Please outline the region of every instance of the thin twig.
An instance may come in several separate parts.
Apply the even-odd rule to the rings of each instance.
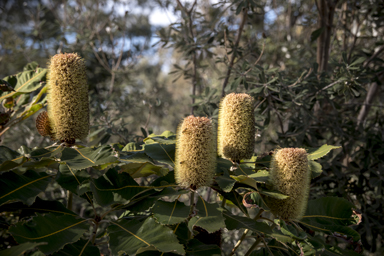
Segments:
[[[263,43],[262,50],[258,58],[253,65],[253,66],[257,65],[257,64],[260,60],[264,52],[265,46],[265,40],[264,38]],[[244,74],[245,75],[250,71],[252,70],[252,67],[248,69]]]
[[[308,72],[304,78],[303,79],[301,75],[298,80],[294,83],[288,86],[288,88],[292,87],[298,84],[299,83],[300,83],[306,79],[311,74],[313,70],[311,67]]]
[[[247,252],[244,256],[249,256],[252,252],[258,245],[262,240],[263,239],[259,236],[254,243],[249,249]]]
[[[234,63],[235,58],[237,54],[237,50],[241,37],[242,33],[247,17],[248,8],[244,8],[246,9],[243,9],[243,15],[241,23],[239,27],[239,28],[236,41],[232,52],[232,55],[230,63],[228,67],[227,73],[225,79],[223,83],[222,90],[222,97],[226,96],[225,95],[225,89],[228,83],[231,73]]]
[[[180,0],[177,0],[177,2],[182,11],[187,15],[189,20],[188,21],[189,32],[195,47],[194,47],[192,59],[193,65],[192,85],[192,96],[196,96],[197,78],[197,66],[196,47],[195,38],[193,30],[192,12],[197,3],[197,0],[195,0],[190,10],[188,10],[181,4]],[[191,115],[195,114],[194,113],[194,109],[195,97],[192,97]]]
[[[245,229],[244,233],[243,234],[234,247],[229,255],[230,256],[234,255],[235,252],[239,247],[249,232],[250,231],[249,229]],[[261,215],[264,211],[264,209],[260,209],[258,213],[254,218],[254,220],[256,220],[262,217],[261,216]]]

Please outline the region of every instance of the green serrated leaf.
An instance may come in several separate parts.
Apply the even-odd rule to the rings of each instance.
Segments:
[[[151,163],[131,163],[124,165],[120,166],[122,172],[126,172],[130,174],[132,178],[146,177],[154,174],[158,176],[164,176],[170,171],[166,168],[163,168],[163,166],[158,166]]]
[[[223,216],[225,217],[225,221],[226,227],[229,230],[241,229],[242,228],[248,229],[259,234],[267,235],[272,234],[272,230],[269,225],[263,222],[259,222],[255,220],[246,217],[242,217],[234,215],[228,212],[223,212]]]
[[[11,248],[1,251],[0,252],[0,256],[19,256],[24,255],[25,252],[29,250],[31,250],[37,247],[37,246],[47,244],[45,243],[38,243],[32,242],[28,242],[16,246],[12,246]]]
[[[126,144],[122,150],[123,151],[136,151],[137,149],[136,144],[135,142],[131,142],[127,144]]]
[[[155,189],[162,189],[168,187],[175,187],[176,185],[172,184],[168,184],[157,186],[140,186],[129,174],[125,173],[118,173],[118,168],[111,168],[105,175],[97,179],[93,179],[90,185],[91,190],[93,193],[95,198],[100,205],[105,206],[118,202],[124,203],[127,200],[132,200],[132,198],[137,197],[150,190]]]
[[[309,160],[309,166],[311,173],[311,179],[313,179],[321,175],[322,173],[322,166],[318,163],[312,160]]]
[[[18,243],[31,242],[29,241],[40,242],[45,242],[48,244],[38,246],[39,250],[46,254],[51,254],[59,250],[64,247],[64,245],[78,241],[83,234],[89,229],[89,224],[86,224],[87,220],[79,219],[73,216],[67,215],[58,216],[50,213],[43,215],[37,214],[37,216],[26,222],[22,221],[11,227],[9,231]]]
[[[0,206],[0,212],[13,212],[21,210],[22,211],[18,217],[22,218],[30,216],[35,215],[35,213],[50,213],[58,215],[64,215],[79,216],[66,208],[63,204],[58,201],[50,201],[41,199],[37,197],[34,203],[30,206],[28,206],[20,202],[16,202],[7,204]]]
[[[25,70],[19,73],[14,76],[9,76],[3,79],[5,81],[9,83],[15,90],[8,93],[9,92],[3,92],[0,97],[1,102],[4,98],[11,97],[15,97],[23,93],[29,93],[36,90],[42,86],[42,82],[46,80],[47,69],[43,68],[39,68],[35,65],[34,68]],[[32,66],[29,67],[32,68]]]
[[[242,184],[245,184],[258,190],[257,183],[267,183],[269,179],[269,172],[263,170],[261,171],[256,172],[258,173],[253,173],[249,175],[245,176],[246,175],[233,176],[235,175],[230,175],[230,177]]]
[[[153,159],[161,163],[163,163],[167,164],[171,166],[174,166],[175,152],[175,144],[166,144],[154,143],[152,144],[146,144],[144,148],[146,154]]]
[[[308,159],[311,160],[315,160],[320,158],[324,156],[330,152],[333,149],[341,148],[341,146],[334,146],[328,145],[324,145],[319,148],[316,148],[308,149]]]
[[[124,219],[116,221],[112,221],[110,226],[108,227],[108,231],[110,238],[110,248],[113,255],[117,255],[122,252],[131,255],[135,255],[140,248],[151,246],[155,247],[158,251],[165,252],[173,252],[181,255],[185,254],[184,248],[179,242],[176,236],[171,229],[168,228],[157,223],[154,219],[149,217],[145,221],[141,222],[134,220],[129,221]]]
[[[34,201],[37,195],[45,190],[52,178],[52,176],[45,173],[39,173],[29,170],[23,174],[18,174],[12,171],[4,173],[0,176],[0,205],[1,205],[11,200],[21,201],[30,206]]]
[[[291,225],[286,225],[285,221],[281,220],[277,220],[278,225],[279,223],[280,229],[280,230],[283,234],[293,238],[294,239],[301,241],[307,238],[307,233],[302,230],[298,231],[296,228]]]
[[[65,245],[64,248],[57,252],[51,255],[52,256],[73,256],[77,255],[86,256],[99,256],[100,252],[99,248],[91,244],[89,240],[80,239],[80,240],[74,243]]]
[[[214,232],[220,229],[225,227],[225,218],[224,218],[222,213],[219,209],[219,207],[216,203],[212,204],[209,204],[199,197],[199,199],[196,205],[196,208],[198,212],[197,216],[193,217],[189,222],[188,224],[188,228],[192,231],[194,226],[196,226],[200,227],[204,229],[210,233]]]
[[[184,203],[180,202],[176,199],[175,202],[171,202],[157,201],[155,205],[153,206],[152,211],[154,218],[160,223],[164,225],[172,225],[177,224],[186,220],[189,214],[189,207],[187,207]]]
[[[10,170],[19,166],[26,162],[27,160],[24,156],[19,153],[4,146],[0,146],[0,173],[6,171]]]
[[[151,208],[157,200],[164,197],[168,197],[172,198],[189,192],[186,190],[176,190],[170,187],[167,187],[160,191],[160,192],[155,190],[151,190],[135,198],[128,203],[128,204],[123,208],[128,210],[131,212],[143,212]]]
[[[117,158],[113,150],[110,146],[106,145],[107,146],[102,146],[98,148],[65,148],[62,152],[61,161],[66,163],[71,170],[75,171],[87,168],[116,162]]]
[[[272,197],[278,199],[285,199],[289,197],[289,196],[283,194],[277,191],[270,191],[263,189],[265,190],[260,190],[260,189],[258,190],[260,194],[267,195],[265,196]]]
[[[90,179],[90,177],[89,173],[85,170],[73,170],[68,166],[65,164],[60,164],[59,168],[59,172],[57,173],[56,180],[62,187],[70,191],[75,194],[78,194],[79,190],[78,190],[80,185],[85,181]]]
[[[62,152],[62,150],[65,148],[61,146],[57,146],[59,147],[53,148],[50,150],[43,148],[34,149],[34,150],[30,152],[31,159],[32,158],[37,158],[48,157],[52,157],[57,155]]]
[[[217,176],[215,179],[215,180],[221,189],[225,192],[229,192],[231,191],[233,187],[236,182],[237,181],[229,177],[229,175]]]
[[[159,176],[165,176],[169,170],[163,166],[154,164],[151,159],[144,151],[135,151],[131,152],[121,152],[119,160],[123,163],[128,163],[124,165],[120,165],[121,171],[129,173],[133,178],[146,177],[150,175],[155,174]]]
[[[300,222],[301,223],[308,228],[327,233],[332,233],[334,232],[351,237],[356,241],[360,239],[360,235],[353,229],[348,226],[355,223],[352,214],[352,209],[354,205],[345,199],[336,197],[324,197],[317,199],[313,200],[309,200],[306,212]]]

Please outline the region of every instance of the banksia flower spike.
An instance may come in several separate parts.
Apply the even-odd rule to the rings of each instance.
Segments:
[[[239,162],[243,159],[247,159],[251,158],[254,152],[255,140],[255,126],[253,99],[250,95],[243,93],[242,94],[230,93],[221,101],[220,105],[218,125],[218,152],[220,156],[231,160],[234,162]]]
[[[177,133],[177,138],[175,160],[175,179],[177,184],[183,187],[188,187],[194,190],[202,186],[208,186],[212,183],[216,168],[216,139],[214,127],[210,119],[203,117],[195,117],[191,115],[191,116],[185,118],[178,128]]]
[[[52,57],[49,64],[48,83],[48,114],[54,139],[70,144],[74,144],[76,139],[83,139],[88,135],[89,129],[89,114],[88,91],[88,87],[86,79],[85,66],[84,60],[75,53],[67,53],[63,54],[58,54]]]
[[[52,139],[53,133],[52,135],[51,127],[47,111],[42,111],[38,116],[36,120],[36,127],[40,135],[44,137],[46,136],[50,136]]]
[[[275,189],[290,197],[284,200],[269,197],[267,203],[272,212],[285,220],[294,219],[301,219],[306,209],[309,192],[310,179],[311,175],[306,150],[301,148],[284,148],[276,151],[271,162],[270,179]]]

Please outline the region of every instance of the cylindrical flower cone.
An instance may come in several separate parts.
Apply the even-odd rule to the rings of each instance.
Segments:
[[[66,53],[64,54],[58,54],[52,57],[49,64],[48,83],[48,111],[52,134],[54,139],[63,142],[70,144],[74,144],[76,139],[83,139],[88,135],[89,129],[89,114],[88,87],[86,79],[86,73],[84,60],[75,53]]]
[[[177,184],[186,188],[191,188],[194,190],[202,186],[207,186],[211,185],[216,169],[216,136],[213,124],[210,119],[203,117],[188,116],[179,126],[177,132],[177,138],[175,160],[175,179]]]
[[[308,200],[310,180],[311,175],[308,160],[308,155],[305,149],[299,148],[285,148],[277,150],[274,155],[271,163],[270,180],[275,189],[290,197],[284,200],[268,197],[267,202],[268,206],[274,214],[285,220],[293,219],[300,220],[305,212]]]
[[[239,162],[243,159],[247,159],[251,158],[254,152],[255,140],[255,129],[254,106],[253,107],[254,100],[250,95],[242,93],[243,94],[230,93],[221,101],[220,105],[218,125],[218,152],[220,156],[231,160],[235,162]]]

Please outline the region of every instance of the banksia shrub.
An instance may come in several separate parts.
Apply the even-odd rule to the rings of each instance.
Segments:
[[[218,125],[218,151],[219,155],[235,162],[240,162],[241,159],[247,159],[251,158],[254,152],[255,140],[255,126],[253,99],[250,95],[242,93],[243,94],[230,93],[220,102],[220,107]]]
[[[83,139],[88,135],[89,129],[89,114],[88,91],[88,87],[86,79],[85,66],[84,60],[75,53],[67,53],[63,54],[58,54],[52,57],[49,64],[48,83],[48,114],[54,139],[74,145],[75,139]]]
[[[212,182],[215,173],[216,165],[216,136],[213,124],[209,118],[189,116],[183,120],[182,124],[179,125],[177,132],[177,138],[175,160],[175,179],[177,184],[183,187],[189,187],[195,190],[199,187],[204,186],[209,186]]]
[[[292,219],[301,219],[306,209],[308,199],[310,180],[311,175],[306,150],[301,148],[285,148],[277,150],[274,155],[271,164],[270,179],[275,189],[290,197],[285,199],[268,198],[267,203],[272,212],[285,220]]]

